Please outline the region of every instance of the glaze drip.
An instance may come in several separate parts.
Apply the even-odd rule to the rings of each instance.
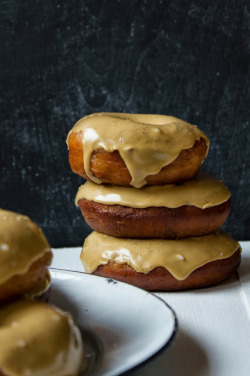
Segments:
[[[240,247],[238,242],[222,230],[210,235],[199,237],[192,237],[174,240],[163,240],[157,239],[143,240],[118,238],[95,232],[92,232],[86,239],[80,257],[86,273],[92,273],[100,265],[104,265],[113,262],[120,264],[127,264],[134,268],[137,272],[148,273],[156,267],[161,266],[165,267],[177,280],[185,280],[191,272],[200,267],[212,261],[229,257]]]
[[[135,208],[158,207],[176,208],[185,205],[192,205],[202,209],[218,205],[226,201],[230,198],[230,193],[226,186],[221,181],[210,175],[200,173],[197,178],[177,185],[172,184],[159,186],[149,186],[138,189],[131,187],[99,185],[92,182],[87,182],[79,188],[75,201],[76,205],[82,198],[92,201],[108,205],[121,205]]]

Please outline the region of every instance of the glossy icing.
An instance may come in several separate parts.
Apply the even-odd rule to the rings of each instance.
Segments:
[[[115,262],[121,264],[127,264],[134,268],[137,272],[147,273],[158,266],[163,266],[178,280],[185,280],[191,272],[200,267],[212,261],[229,257],[240,247],[238,242],[224,232],[219,231],[210,235],[199,237],[192,237],[174,240],[163,240],[157,239],[143,240],[118,238],[95,232],[92,232],[86,239],[80,256],[84,269],[88,273],[92,273],[100,265],[107,264],[110,262]]]
[[[192,205],[203,209],[221,204],[230,198],[230,193],[226,186],[221,181],[210,175],[200,173],[197,178],[177,185],[171,184],[172,185],[153,186],[145,187],[138,189],[131,187],[104,185],[98,185],[92,182],[87,182],[79,188],[75,202],[78,206],[78,201],[84,198],[88,200],[108,205],[114,205],[116,204],[135,208],[158,207],[164,207],[175,208],[184,205]]]

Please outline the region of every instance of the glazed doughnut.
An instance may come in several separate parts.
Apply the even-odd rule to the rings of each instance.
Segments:
[[[164,290],[169,291],[199,288],[216,284],[226,279],[237,271],[241,258],[241,249],[239,243],[224,232],[220,231],[210,235],[174,240],[165,240],[153,239],[147,240],[123,239],[110,236],[95,232],[91,233],[85,240],[81,254],[81,260],[83,264],[85,272],[122,281],[139,287],[148,290]]]
[[[50,305],[39,302],[24,300],[20,300],[15,302],[1,306],[0,315],[0,376],[27,375],[31,376],[52,375],[60,376],[73,375],[78,375],[80,368],[86,366],[86,360],[80,330],[74,323],[72,317],[68,314]]]
[[[200,173],[195,179],[176,185],[149,186],[138,189],[130,187],[99,185],[92,182],[87,182],[79,188],[76,198],[76,203],[80,208],[86,222],[93,230],[117,237],[134,238],[166,238],[171,239],[205,235],[218,230],[224,223],[230,211],[230,192],[221,181],[210,175]]]
[[[170,116],[115,113],[97,113],[85,117],[79,120],[68,134],[67,141],[69,152],[69,162],[73,171],[83,177],[96,183],[107,183],[117,185],[140,187],[147,185],[169,184],[188,180],[193,178],[197,175],[208,152],[209,141],[205,134],[197,127],[177,118]]]
[[[51,264],[52,256],[50,247],[44,235],[41,230],[29,217],[5,210],[0,209],[0,298],[1,301],[27,295],[36,292],[40,294],[41,290],[47,289],[48,275],[47,266]]]

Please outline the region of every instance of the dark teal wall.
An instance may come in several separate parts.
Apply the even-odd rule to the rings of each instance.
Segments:
[[[92,112],[109,111],[171,114],[198,125],[211,139],[211,149],[202,169],[222,179],[232,192],[232,210],[224,228],[239,239],[250,239],[250,188],[250,124],[249,66],[250,56],[250,1],[229,0],[225,1],[193,1],[187,0],[165,1],[120,1],[116,0],[96,1],[46,1],[42,0],[24,1],[4,0],[1,4],[0,36],[2,40],[0,64],[1,84],[0,139],[1,143],[0,158],[1,165],[0,206],[27,214],[41,226],[53,246],[81,245],[84,237],[90,231],[84,223],[79,211],[74,205],[74,197],[82,180],[73,174],[69,167],[65,140],[68,132],[79,118]]]

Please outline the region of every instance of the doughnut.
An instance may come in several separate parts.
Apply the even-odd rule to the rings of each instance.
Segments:
[[[67,138],[67,142],[69,153],[69,161],[72,171],[86,179],[99,184],[104,183],[140,188],[145,185],[171,184],[188,180],[193,178],[198,174],[200,167],[208,153],[209,141],[205,134],[196,126],[172,116],[116,113],[97,113],[85,117],[79,120],[70,131]]]
[[[49,245],[42,231],[29,217],[10,211],[0,209],[0,302],[6,300],[19,297],[24,296],[35,291],[40,292],[47,287],[46,282],[48,280],[48,272],[46,267],[50,265],[52,258],[52,253]]]
[[[221,230],[212,234],[199,237],[190,237],[182,239],[173,240],[165,239],[127,239],[114,237],[93,231],[85,240],[80,257],[85,272],[122,281],[150,291],[162,290],[169,291],[173,291],[204,287],[214,285],[226,279],[237,271],[241,258],[241,249],[239,243],[226,233]]]
[[[0,376],[27,375],[31,376],[48,375],[64,376],[69,375],[78,375],[81,367],[86,366],[86,360],[81,335],[79,328],[75,325],[71,316],[55,307],[45,303],[35,301],[19,300],[1,306],[0,315]]]
[[[230,192],[221,181],[210,175],[200,173],[195,179],[175,185],[147,186],[140,189],[130,187],[99,185],[89,181],[80,187],[76,196],[75,204],[79,206],[87,224],[94,230],[108,235],[125,238],[165,238],[172,239],[205,235],[218,230],[224,223],[230,211]]]

